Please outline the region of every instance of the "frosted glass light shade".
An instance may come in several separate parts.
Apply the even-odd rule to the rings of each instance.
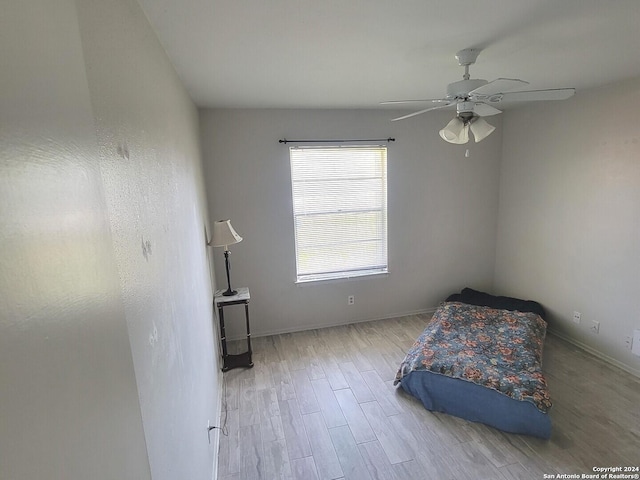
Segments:
[[[242,241],[242,237],[235,231],[230,222],[230,220],[215,221],[213,225],[213,237],[211,243],[212,246],[217,247],[224,246],[225,248],[229,245]]]
[[[469,138],[468,134],[469,126],[464,123],[462,119],[456,117],[450,121],[443,129],[439,131],[440,136],[446,141],[450,143],[457,144],[463,144],[468,142]]]
[[[495,129],[495,127],[491,125],[482,118],[478,117],[471,123],[470,127],[475,139],[475,143],[479,142],[491,134]]]

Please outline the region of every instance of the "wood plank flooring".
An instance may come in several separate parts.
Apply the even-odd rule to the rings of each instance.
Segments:
[[[549,441],[501,432],[486,426],[425,410],[417,400],[392,386],[395,373],[406,352],[427,323],[428,316],[410,316],[399,318],[253,339],[255,368],[235,369],[224,374],[223,419],[227,435],[220,435],[218,480],[334,480],[382,480],[543,479],[545,474],[592,474],[595,466],[640,466],[640,380],[597,359],[556,337],[548,335],[545,347],[544,366],[554,404],[552,411],[553,435]],[[243,352],[246,343],[237,341],[230,347]]]

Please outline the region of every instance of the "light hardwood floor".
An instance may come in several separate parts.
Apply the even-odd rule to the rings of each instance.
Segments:
[[[492,428],[446,415],[427,411],[417,400],[392,386],[395,372],[405,353],[428,321],[428,316],[410,316],[399,318],[253,339],[254,368],[232,370],[224,374],[223,420],[227,425],[220,441],[218,480],[328,479],[387,480],[425,479],[543,479],[545,474],[593,474],[593,467],[640,466],[640,380],[601,361],[552,335],[547,336],[544,354],[544,366],[554,405],[552,411],[553,435],[549,441],[501,432]],[[237,342],[236,349],[245,350],[245,342]]]

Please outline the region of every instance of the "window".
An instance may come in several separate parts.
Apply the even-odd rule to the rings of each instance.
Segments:
[[[298,282],[351,277],[387,272],[387,239],[386,146],[332,146],[328,147],[292,147],[290,151],[297,276]]]

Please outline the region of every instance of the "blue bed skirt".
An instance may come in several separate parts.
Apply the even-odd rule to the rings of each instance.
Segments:
[[[541,412],[534,404],[527,401],[514,400],[499,392],[471,382],[427,371],[413,371],[402,378],[400,382],[403,389],[411,395],[419,399],[428,410],[450,414],[468,420],[485,424],[507,432],[528,435],[548,439],[551,435],[551,422],[549,414]]]

